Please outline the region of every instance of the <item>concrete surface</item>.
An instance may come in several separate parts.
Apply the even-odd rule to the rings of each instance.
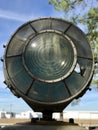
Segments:
[[[61,121],[48,121],[42,122],[44,121],[38,121],[40,122],[30,123],[18,124],[11,126],[4,126],[1,128],[0,129],[1,130],[86,130],[86,128],[81,127],[76,124],[63,122]]]

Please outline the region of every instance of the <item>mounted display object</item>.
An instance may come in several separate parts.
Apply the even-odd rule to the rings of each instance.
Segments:
[[[81,97],[86,91],[89,87],[93,74],[93,57],[91,48],[83,32],[77,27],[71,23],[62,19],[54,18],[43,18],[30,21],[23,25],[19,28],[17,30],[12,36],[9,42],[6,47],[4,57],[4,62],[3,66],[4,70],[5,83],[12,92],[12,93],[18,97],[22,97],[25,101],[34,111],[43,113],[43,119],[51,118],[53,112],[62,112],[65,107],[74,99]]]

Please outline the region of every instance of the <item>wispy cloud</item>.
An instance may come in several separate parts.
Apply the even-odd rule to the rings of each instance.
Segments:
[[[4,10],[0,9],[0,17],[6,19],[13,20],[17,21],[24,22],[31,19],[32,18],[34,18],[33,14],[31,17],[30,15],[18,14],[18,13],[7,10]]]
[[[26,14],[20,13],[22,14],[14,12],[8,10],[4,10],[0,9],[0,18],[11,20],[22,22],[25,22],[30,20],[34,18],[34,19],[40,17],[59,17],[63,18],[64,14],[64,13],[53,11],[55,10],[51,10],[51,13],[48,14],[50,15],[46,14],[48,15],[44,14],[40,14],[40,12],[36,12],[36,14],[30,13],[32,14]]]

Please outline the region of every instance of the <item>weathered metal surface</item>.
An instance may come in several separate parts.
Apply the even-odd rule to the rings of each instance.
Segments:
[[[22,97],[28,104],[32,109],[36,111],[40,111],[44,113],[47,111],[47,113],[57,112],[61,112],[73,99],[81,97],[85,93],[88,88],[92,78],[93,72],[93,57],[91,48],[83,32],[78,28],[71,23],[61,19],[51,18],[43,18],[31,21],[30,21],[18,28],[11,38],[6,48],[4,58],[4,72],[5,82],[10,90],[18,97]]]

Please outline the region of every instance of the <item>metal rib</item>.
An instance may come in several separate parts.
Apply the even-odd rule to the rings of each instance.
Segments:
[[[24,94],[27,96],[34,83],[35,81],[35,79],[34,79],[31,84],[29,88],[28,88],[26,93]]]
[[[72,25],[71,23],[64,32],[65,35],[68,30],[69,30]]]
[[[72,96],[71,92],[66,83],[64,79],[63,81],[65,86],[69,94],[69,96]]]
[[[81,56],[77,56],[78,58],[89,59],[87,60],[92,60],[92,58],[85,57]]]
[[[11,58],[21,56],[23,55],[21,54],[17,55],[6,56],[6,58]]]
[[[37,33],[37,31],[31,24],[30,22],[29,24],[31,28],[32,28],[35,33]]]

